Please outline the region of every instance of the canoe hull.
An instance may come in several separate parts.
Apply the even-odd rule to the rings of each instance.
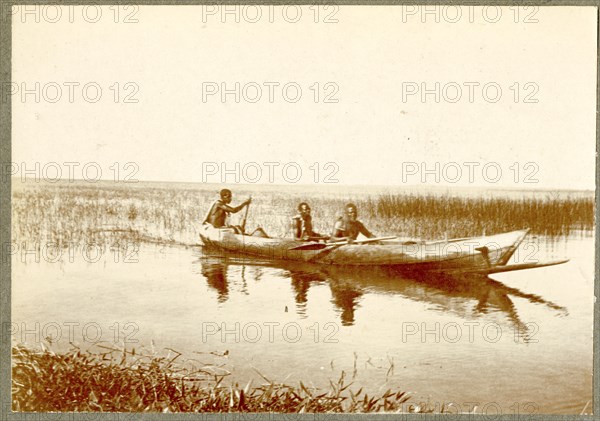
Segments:
[[[285,260],[300,261],[332,265],[357,266],[391,266],[410,271],[468,270],[486,269],[506,264],[518,246],[526,236],[527,230],[516,231],[492,236],[434,242],[419,242],[403,243],[390,241],[379,244],[346,244],[339,246],[329,246],[320,250],[294,250],[292,249],[308,243],[289,239],[256,237],[236,234],[232,229],[227,228],[217,229],[205,223],[201,228],[200,236],[205,246],[214,247],[233,253],[256,256],[271,260]]]

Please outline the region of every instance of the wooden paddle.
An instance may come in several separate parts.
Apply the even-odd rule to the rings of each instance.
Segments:
[[[349,244],[362,244],[379,241],[396,239],[398,237],[394,236],[389,236],[385,237],[379,237],[369,238],[361,240],[356,240]],[[348,241],[345,239],[341,240],[339,240],[328,243],[331,244],[336,244],[340,243],[344,244],[348,244]]]
[[[298,250],[303,251],[316,250],[320,250],[328,248],[330,249],[337,248],[344,245],[351,244],[362,244],[380,241],[394,239],[398,237],[392,236],[386,237],[380,237],[370,238],[362,240],[356,240],[352,243],[348,243],[347,240],[341,240],[333,242],[327,243],[310,243],[294,247],[288,250]]]
[[[248,204],[246,207],[244,218],[243,218],[241,226],[242,230],[242,233],[245,233],[245,228],[248,214],[250,203],[248,203]],[[251,198],[252,197],[248,198],[251,199]]]
[[[309,237],[305,239],[308,241],[315,241],[328,240],[332,237],[326,236],[309,236]]]

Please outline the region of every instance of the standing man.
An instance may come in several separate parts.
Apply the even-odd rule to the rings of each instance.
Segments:
[[[214,228],[220,228],[225,226],[227,216],[231,213],[236,213],[251,203],[251,198],[249,198],[237,207],[233,207],[229,205],[232,200],[232,192],[228,189],[222,189],[220,192],[220,199],[214,202],[202,223],[209,222]]]
[[[350,203],[345,206],[344,216],[340,217],[335,223],[332,235],[332,239],[340,240],[345,239],[352,243],[357,237],[359,233],[369,238],[374,238],[375,236],[364,226],[362,222],[357,219],[357,209],[355,204]]]

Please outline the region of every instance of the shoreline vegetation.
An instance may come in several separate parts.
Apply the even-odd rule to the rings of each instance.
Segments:
[[[260,412],[444,412],[445,408],[431,408],[426,404],[411,404],[405,391],[389,391],[370,397],[343,373],[325,389],[274,382],[257,373],[263,383],[259,385],[225,385],[226,375],[211,365],[182,370],[180,354],[172,349],[168,357],[141,350],[116,350],[111,348],[94,353],[76,348],[59,353],[45,347],[41,351],[14,345],[12,356],[13,390],[13,411],[57,411]],[[299,202],[306,201],[312,206],[315,232],[328,233],[347,202],[354,202],[358,206],[359,217],[374,234],[429,239],[487,235],[528,227],[533,234],[556,238],[572,235],[593,235],[595,198],[592,194],[546,192],[534,195],[492,197],[430,193],[359,193],[320,194],[318,187],[310,186],[303,191],[269,188],[263,191],[241,185],[234,188],[234,205],[252,195],[253,199],[248,218],[249,230],[261,225],[271,236],[291,236],[290,220]],[[127,247],[127,242],[190,246],[199,245],[198,224],[217,195],[216,186],[182,184],[176,187],[143,183],[134,186],[112,183],[56,183],[14,183],[12,193],[12,242],[26,250],[49,244],[62,247],[89,243],[106,247]],[[231,218],[234,224],[241,213]]]
[[[141,350],[100,346],[98,351],[83,350],[74,346],[70,351],[58,353],[43,345],[39,351],[20,345],[12,347],[12,410],[16,412],[45,411],[74,412],[250,412],[325,413],[371,413],[375,412],[416,413],[444,412],[445,408],[434,408],[425,403],[415,404],[409,402],[410,396],[404,391],[389,390],[376,395],[369,395],[353,383],[344,371],[324,389],[308,386],[301,381],[296,385],[272,381],[256,371],[260,384],[228,385],[224,380],[231,373],[217,365],[200,363],[196,360],[183,361],[180,353],[169,348],[167,355]]]
[[[594,196],[579,192],[565,193],[551,192],[511,197],[458,196],[449,194],[415,193],[380,193],[373,195],[365,191],[362,195],[320,194],[317,188],[303,192],[268,189],[263,192],[240,185],[234,191],[234,204],[239,203],[252,194],[253,200],[248,217],[248,229],[262,226],[272,237],[291,237],[290,218],[295,214],[297,203],[307,200],[313,209],[313,223],[315,231],[328,234],[347,201],[356,203],[360,218],[371,231],[379,235],[395,235],[407,238],[434,239],[487,235],[530,227],[532,234],[560,237],[583,232],[592,233],[594,226]],[[12,186],[12,238],[13,242],[54,243],[64,246],[75,243],[110,244],[117,240],[193,246],[199,244],[198,231],[200,221],[217,196],[217,190],[212,186],[199,185],[195,189],[184,185],[174,188],[123,184],[93,183],[23,183]],[[234,225],[241,217],[239,213],[231,218]]]

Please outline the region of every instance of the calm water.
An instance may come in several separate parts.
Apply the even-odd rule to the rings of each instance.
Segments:
[[[52,263],[34,255],[13,255],[12,319],[14,341],[35,344],[47,335],[56,339],[55,348],[69,348],[69,339],[84,346],[98,339],[109,343],[127,338],[129,347],[168,347],[183,353],[185,357],[223,365],[221,369],[233,372],[224,382],[263,382],[256,370],[271,380],[324,386],[345,371],[347,379],[354,381],[353,391],[361,387],[374,392],[391,389],[411,391],[413,404],[428,400],[431,406],[452,403],[451,411],[469,411],[475,402],[480,413],[580,413],[592,398],[594,238],[580,237],[553,241],[539,236],[520,248],[514,258],[519,262],[567,257],[572,260],[565,265],[494,275],[490,278],[445,279],[438,277],[411,279],[381,270],[334,270],[302,265],[273,266],[267,263],[203,254],[200,248],[166,247],[144,244],[136,255],[108,253],[92,264],[78,250]]]

